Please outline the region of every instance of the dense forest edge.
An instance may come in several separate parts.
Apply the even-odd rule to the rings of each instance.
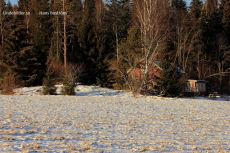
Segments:
[[[63,84],[62,94],[73,95],[73,91],[78,82],[84,85],[93,85],[122,90],[129,90],[136,94],[152,94],[175,97],[183,95],[184,82],[188,79],[201,80],[207,80],[207,91],[222,94],[230,94],[230,0],[206,0],[203,4],[202,0],[194,0],[187,6],[185,1],[181,0],[109,0],[105,2],[101,0],[62,0],[58,1],[52,0],[19,0],[17,5],[0,0],[0,90],[5,94],[12,94],[14,88],[44,85],[43,94],[55,94],[55,84]]]

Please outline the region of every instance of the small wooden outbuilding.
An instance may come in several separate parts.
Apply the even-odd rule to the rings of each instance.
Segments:
[[[184,94],[187,95],[195,95],[193,94],[200,95],[207,95],[207,85],[208,81],[204,80],[192,80],[188,79],[190,80],[186,80],[184,88]]]

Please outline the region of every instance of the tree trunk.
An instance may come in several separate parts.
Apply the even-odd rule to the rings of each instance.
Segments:
[[[64,39],[63,37],[64,41],[64,66],[66,69],[67,61],[67,43],[66,28],[66,14],[64,14],[63,17],[64,21],[63,19],[64,29],[63,28],[64,35]],[[65,0],[63,0],[63,14],[65,11]]]
[[[4,41],[3,28],[3,12],[4,8],[2,7],[4,7],[2,2],[1,1],[0,8],[0,20],[1,28],[0,26],[1,30],[1,45],[3,46]]]
[[[143,59],[142,75],[141,80],[140,79],[141,85],[140,90],[145,90],[147,87],[148,78],[149,70],[151,66],[153,63],[153,59],[156,58],[157,54],[161,52],[160,44],[164,41],[169,30],[169,29],[168,25],[164,23],[166,22],[167,23],[169,15],[168,16],[169,5],[168,1],[158,0],[154,1],[150,0],[133,0],[133,7],[135,11],[134,16],[135,21],[137,26],[140,30],[141,36],[142,37],[143,53],[141,59]]]

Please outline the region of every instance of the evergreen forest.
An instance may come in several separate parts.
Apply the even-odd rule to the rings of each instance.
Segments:
[[[223,94],[230,94],[230,0],[207,0],[204,2],[201,0],[192,0],[189,5],[183,0],[83,0],[18,0],[17,5],[13,5],[9,2],[0,0],[0,83],[1,81],[0,90],[7,86],[21,86],[25,87],[43,85],[44,81],[47,82],[47,75],[55,84],[65,82],[67,78],[72,78],[76,82],[86,85],[95,85],[103,87],[125,90],[130,90],[134,93],[140,93],[155,92],[159,94],[167,90],[167,95],[175,96],[181,93],[183,86],[183,80],[189,79],[202,80],[208,80],[208,92],[217,92]],[[179,68],[186,73],[181,74],[175,67]],[[158,70],[154,71],[153,68],[159,66]],[[158,66],[155,61],[159,62]]]

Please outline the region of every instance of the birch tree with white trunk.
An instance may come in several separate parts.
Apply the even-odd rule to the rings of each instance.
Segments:
[[[142,69],[141,85],[140,90],[146,90],[148,82],[148,75],[150,68],[153,63],[153,59],[157,57],[157,55],[161,52],[162,48],[161,44],[166,40],[166,36],[169,31],[169,20],[168,20],[170,17],[169,12],[170,8],[169,10],[170,5],[168,0],[133,0],[133,16],[134,22],[139,29],[141,34],[142,44],[142,57],[140,62]],[[134,67],[130,69],[126,72],[128,73],[134,69]]]

